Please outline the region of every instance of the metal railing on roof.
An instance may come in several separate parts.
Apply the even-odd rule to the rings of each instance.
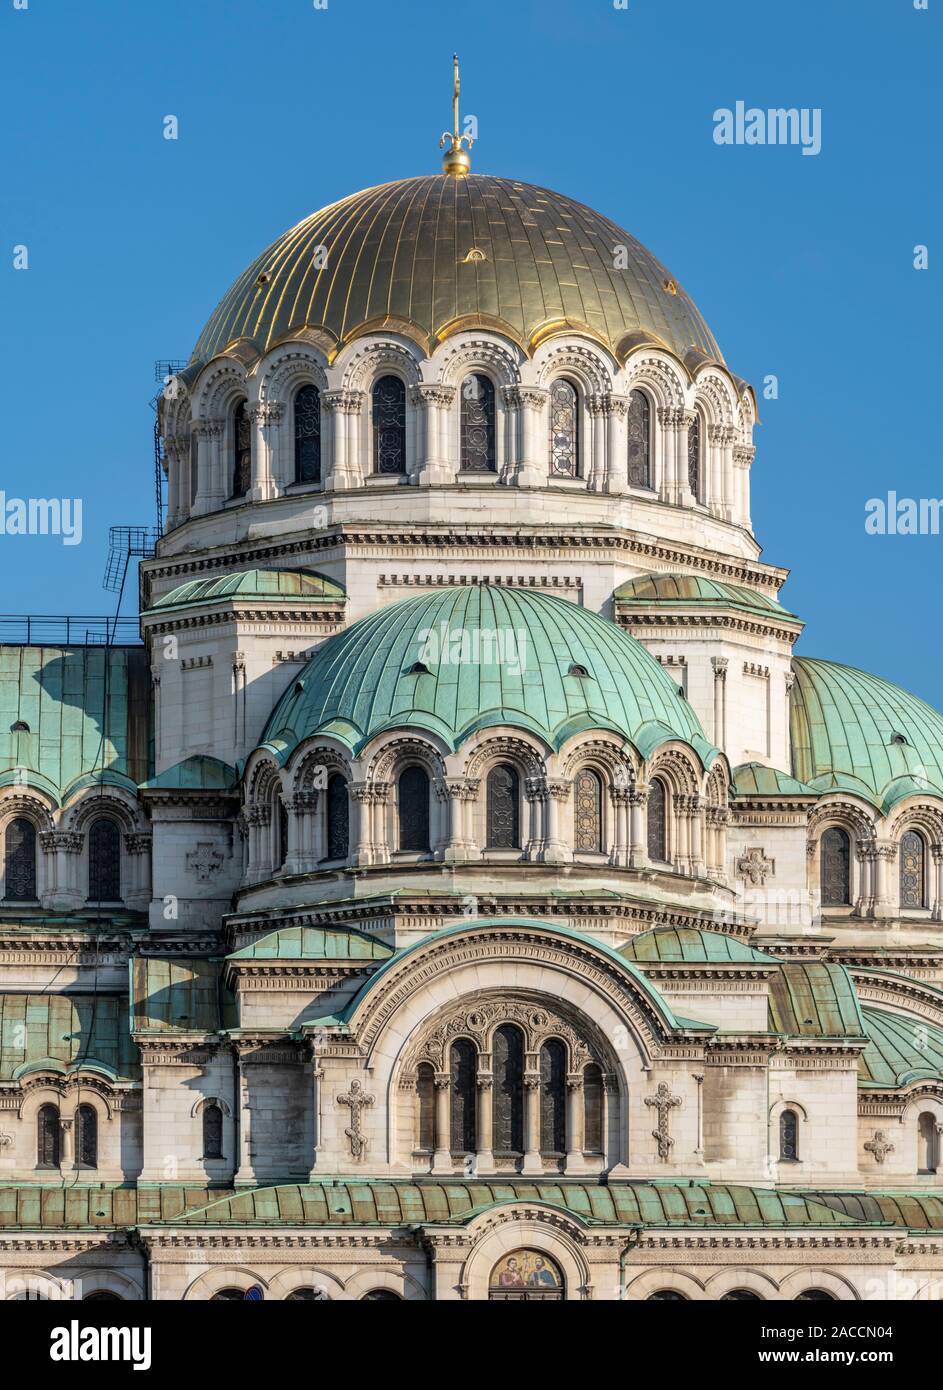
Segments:
[[[0,615],[0,645],[68,646],[117,645],[137,645],[142,641],[137,617],[30,615]]]

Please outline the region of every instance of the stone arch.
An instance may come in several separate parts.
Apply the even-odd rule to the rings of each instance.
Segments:
[[[679,410],[684,409],[688,385],[687,373],[678,361],[666,352],[654,352],[650,349],[642,349],[631,354],[627,360],[623,371],[621,389],[626,395],[634,389],[647,389],[656,413],[659,408]]]
[[[794,1300],[802,1293],[809,1290],[819,1288],[842,1301],[854,1301],[859,1299],[860,1295],[851,1282],[842,1276],[815,1267],[803,1267],[793,1271],[782,1280],[779,1287],[779,1298],[786,1300]]]
[[[704,1283],[691,1273],[671,1268],[649,1269],[628,1280],[625,1289],[626,1301],[644,1301],[660,1290],[668,1289],[681,1294],[688,1300],[699,1301],[706,1297]]]
[[[232,1118],[232,1110],[227,1101],[218,1095],[213,1095],[197,1099],[192,1106],[190,1112],[191,1118],[198,1118],[208,1106],[214,1105],[220,1108],[224,1117]]]
[[[290,1266],[280,1271],[271,1278],[268,1287],[268,1296],[270,1300],[284,1300],[297,1290],[309,1288],[322,1289],[331,1302],[345,1298],[345,1288],[343,1280],[337,1275],[320,1266]]]
[[[99,786],[86,788],[64,807],[60,819],[61,829],[86,834],[91,822],[103,815],[109,816],[116,821],[125,834],[143,831],[149,827],[139,804],[130,793],[120,788],[104,784]]]
[[[72,1291],[70,1281],[60,1279],[41,1269],[14,1266],[0,1271],[0,1296],[5,1301],[16,1301],[24,1292],[37,1293],[44,1299],[51,1301],[67,1301],[72,1299]]]
[[[97,1293],[108,1293],[113,1294],[123,1301],[142,1301],[144,1297],[143,1291],[139,1285],[130,1278],[116,1271],[91,1268],[74,1276],[73,1281],[73,1298],[84,1300]]]
[[[522,732],[500,733],[493,731],[484,731],[466,746],[463,773],[467,778],[483,778],[494,764],[505,761],[512,762],[518,767],[522,778],[536,778],[546,775],[545,747],[534,737]]]
[[[349,752],[340,742],[326,742],[315,737],[300,744],[285,767],[290,779],[290,788],[293,793],[305,791],[323,790],[327,777],[336,772],[341,774],[349,781],[353,780],[354,772],[353,761]]]
[[[416,345],[408,340],[401,342],[391,339],[357,339],[342,355],[335,365],[344,389],[362,391],[368,395],[378,377],[389,374],[401,376],[407,389],[407,412],[409,408],[409,388],[421,382],[421,361]]]
[[[733,428],[738,404],[737,394],[728,376],[711,363],[702,367],[695,375],[693,404],[703,410],[706,424]]]
[[[565,1301],[583,1301],[592,1295],[591,1270],[582,1249],[583,1229],[578,1221],[549,1205],[512,1203],[488,1210],[474,1219],[466,1229],[473,1243],[462,1268],[461,1281],[469,1301],[487,1301],[492,1271],[503,1257],[521,1248],[536,1250],[545,1255],[559,1267],[565,1279]]]
[[[434,373],[434,379],[456,388],[456,402],[463,379],[469,374],[479,370],[490,376],[495,384],[498,409],[501,408],[501,388],[520,385],[520,366],[523,359],[519,348],[513,347],[496,336],[472,338],[462,335],[461,339],[449,339],[434,354],[430,365]]]
[[[192,418],[194,423],[223,419],[229,414],[238,398],[250,396],[250,383],[244,364],[234,357],[221,356],[212,360],[203,370],[192,388],[193,404]]]
[[[536,383],[541,389],[549,390],[555,380],[560,377],[573,378],[585,399],[612,392],[618,369],[614,361],[607,358],[603,351],[594,345],[590,346],[576,339],[554,339],[539,347],[533,359],[532,369]]]
[[[209,1301],[215,1293],[229,1287],[238,1288],[244,1292],[255,1285],[260,1286],[266,1292],[269,1288],[268,1281],[256,1272],[244,1266],[223,1266],[210,1269],[197,1276],[185,1289],[182,1296],[182,1301]]]
[[[724,1295],[737,1289],[747,1289],[755,1293],[764,1300],[776,1299],[778,1295],[778,1287],[776,1281],[762,1270],[751,1268],[732,1269],[724,1268],[708,1278],[704,1286],[704,1295],[707,1299],[720,1300]]]
[[[346,1299],[361,1300],[373,1290],[382,1289],[398,1295],[403,1301],[427,1301],[428,1294],[418,1280],[404,1270],[394,1270],[387,1268],[363,1265],[345,1282],[344,1295]]]

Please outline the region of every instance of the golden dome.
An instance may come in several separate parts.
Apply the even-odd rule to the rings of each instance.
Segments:
[[[527,350],[556,330],[588,332],[616,354],[646,340],[661,343],[679,355],[722,359],[716,342],[692,301],[650,252],[613,222],[572,199],[534,185],[477,174],[456,178],[439,174],[401,180],[358,192],[311,215],[277,239],[241,275],[220,302],[196,344],[190,363],[201,364],[241,340],[260,354],[304,328],[323,334],[327,353],[367,330],[406,333],[427,350],[459,328],[479,326],[504,332]]]

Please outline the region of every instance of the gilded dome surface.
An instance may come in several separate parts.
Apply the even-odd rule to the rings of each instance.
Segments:
[[[333,735],[357,753],[374,735],[391,728],[423,728],[455,749],[478,729],[504,724],[531,731],[555,748],[584,728],[608,728],[633,741],[644,758],[663,742],[677,738],[692,745],[707,765],[716,754],[679,689],[642,644],[611,622],[556,596],[497,586],[458,586],[388,605],[325,641],[276,707],[261,738],[284,762],[305,738],[318,734]]]
[[[260,354],[303,327],[324,331],[335,346],[368,329],[408,332],[428,349],[458,325],[496,328],[526,347],[557,327],[588,331],[614,351],[630,335],[661,342],[682,358],[690,351],[722,361],[719,348],[693,302],[651,253],[617,224],[568,197],[525,183],[482,175],[460,178],[432,175],[400,180],[358,192],[311,215],[277,239],[240,276],[220,302],[196,344],[190,364],[204,363],[238,340],[249,340]]]

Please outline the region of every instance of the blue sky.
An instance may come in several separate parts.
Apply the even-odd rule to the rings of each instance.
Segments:
[[[100,589],[109,524],[153,524],[153,361],[186,356],[217,300],[242,268],[281,231],[321,205],[358,188],[438,168],[437,136],[448,122],[452,48],[462,54],[463,108],[480,120],[475,168],[552,187],[594,206],[648,244],[696,300],[734,371],[757,384],[776,374],[780,399],[762,402],[752,486],[754,523],[767,560],[793,569],[782,600],[808,622],[799,650],[881,672],[943,708],[943,642],[938,641],[942,537],[867,536],[863,525],[870,496],[943,496],[939,442],[940,300],[940,67],[943,0],[917,11],[912,0],[635,0],[619,11],[610,0],[329,0],[325,11],[307,0],[35,0],[0,1],[0,363],[2,387],[0,486],[8,496],[82,496],[84,543],[66,548],[57,539],[0,537],[3,613],[108,613],[114,601]],[[822,108],[823,151],[812,159],[794,148],[716,146],[712,113],[736,104]],[[29,271],[12,270],[12,248],[29,246]],[[929,245],[930,269],[913,269],[914,245]],[[180,140],[162,138],[165,115],[178,116]]]

